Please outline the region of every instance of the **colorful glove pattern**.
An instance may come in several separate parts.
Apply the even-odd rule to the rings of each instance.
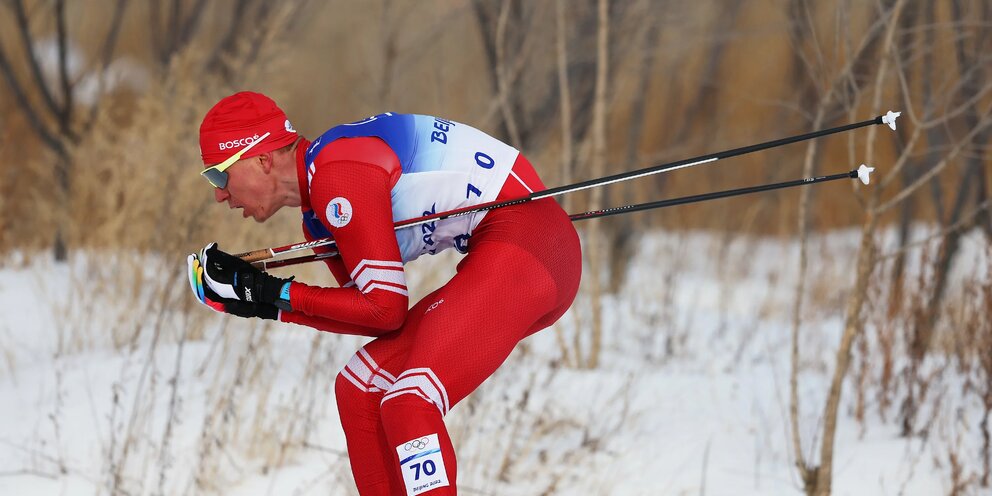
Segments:
[[[249,318],[253,317],[271,320],[278,320],[279,310],[275,305],[253,302],[247,302],[232,298],[222,298],[204,281],[204,269],[197,254],[190,254],[187,258],[188,274],[191,290],[198,301],[216,311],[242,317]]]

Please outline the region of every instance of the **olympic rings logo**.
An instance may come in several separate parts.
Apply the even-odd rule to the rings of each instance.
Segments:
[[[404,446],[405,451],[409,451],[413,449],[420,450],[424,448],[429,444],[429,440],[426,436],[422,438],[413,440],[414,441],[407,442]]]

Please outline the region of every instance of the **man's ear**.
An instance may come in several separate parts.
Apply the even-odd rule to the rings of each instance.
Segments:
[[[270,173],[273,167],[273,152],[266,152],[257,156],[260,162],[263,172],[267,174]]]

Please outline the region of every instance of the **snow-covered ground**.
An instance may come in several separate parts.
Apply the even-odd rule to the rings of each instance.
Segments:
[[[333,378],[363,339],[313,332],[307,328],[222,317],[194,304],[183,279],[184,261],[89,255],[62,266],[41,259],[25,263],[11,256],[0,273],[0,494],[246,494],[355,494],[333,399]],[[597,370],[584,370],[563,366],[560,336],[571,348],[575,332],[588,332],[588,297],[584,294],[557,325],[526,340],[494,376],[447,416],[459,458],[458,477],[461,493],[503,495],[572,494],[802,494],[789,442],[788,383],[791,312],[798,256],[796,244],[777,240],[660,233],[644,238],[621,291],[604,297],[604,347]],[[835,495],[887,494],[932,495],[951,492],[951,455],[967,476],[980,470],[979,402],[961,392],[961,377],[946,373],[934,382],[943,392],[927,439],[901,437],[891,411],[884,423],[871,396],[864,424],[854,420],[852,384],[847,382],[836,444],[834,491]],[[808,454],[821,428],[822,408],[843,321],[843,302],[853,277],[857,233],[841,232],[814,239],[801,348],[800,396],[803,449]],[[455,257],[441,256],[409,266],[411,286],[422,295],[451,274]],[[983,269],[983,240],[969,238],[955,277]],[[162,273],[172,274],[169,285],[156,284]]]

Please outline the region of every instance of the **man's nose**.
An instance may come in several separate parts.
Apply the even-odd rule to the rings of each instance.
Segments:
[[[221,203],[227,200],[230,196],[228,192],[224,189],[218,188],[214,188],[216,202]]]

